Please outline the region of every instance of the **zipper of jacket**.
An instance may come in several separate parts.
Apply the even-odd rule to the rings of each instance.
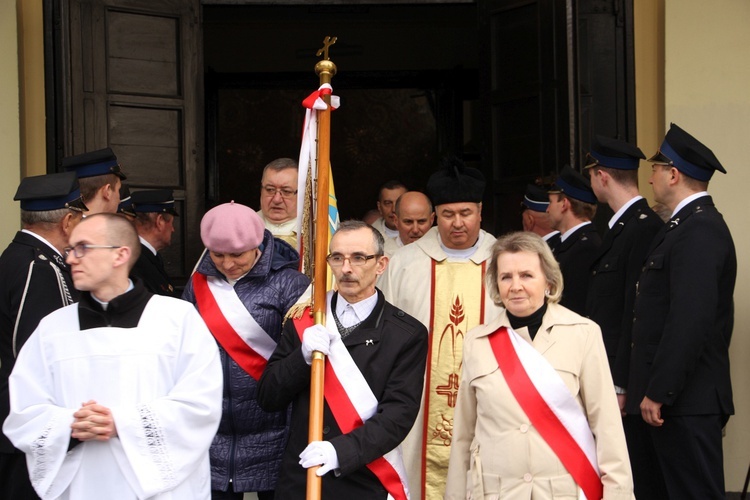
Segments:
[[[231,439],[230,443],[228,472],[229,474],[229,484],[231,488],[227,491],[234,491],[233,485],[235,474],[235,456],[236,442],[235,431],[234,414],[232,410],[232,396],[230,380],[231,378],[229,374],[231,368],[231,364],[229,361],[229,355],[225,350],[224,363],[224,374],[225,378],[224,382],[227,389],[227,410],[229,414],[230,434]]]

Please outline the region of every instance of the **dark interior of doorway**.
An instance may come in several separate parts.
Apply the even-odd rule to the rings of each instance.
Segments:
[[[379,186],[390,179],[399,179],[410,188],[422,190],[428,177],[437,168],[441,154],[458,153],[470,164],[479,164],[479,154],[472,121],[478,97],[476,61],[476,10],[471,4],[413,6],[324,6],[204,7],[205,69],[207,137],[207,207],[232,200],[259,208],[259,186],[263,166],[277,157],[298,157],[304,113],[301,101],[319,85],[313,70],[316,51],[325,35],[335,35],[340,40],[331,49],[331,58],[340,69],[333,81],[334,93],[341,97],[342,107],[333,114],[331,159],[341,219],[358,218],[375,206]],[[264,50],[259,53],[233,48],[255,46],[265,39]],[[371,56],[384,51],[394,57]],[[230,45],[236,57],[226,57]]]

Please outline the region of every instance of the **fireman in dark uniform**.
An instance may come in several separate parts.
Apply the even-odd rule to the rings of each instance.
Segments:
[[[0,257],[0,419],[4,420],[9,412],[8,378],[14,365],[17,354],[43,317],[57,309],[77,301],[78,293],[74,288],[69,268],[65,262],[64,251],[73,228],[80,222],[87,207],[82,201],[76,174],[70,172],[23,178],[13,199],[20,201],[22,228]],[[14,448],[6,437],[0,433],[0,498],[25,499],[38,499],[31,485],[27,471],[25,455]]]

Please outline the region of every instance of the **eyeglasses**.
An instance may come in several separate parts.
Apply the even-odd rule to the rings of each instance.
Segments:
[[[358,253],[353,254],[348,257],[342,254],[336,253],[327,255],[326,260],[331,267],[339,267],[343,265],[345,260],[349,260],[351,266],[362,267],[370,260],[380,256],[375,254],[371,255],[366,255]]]
[[[121,246],[101,245],[93,245],[80,243],[76,245],[71,247],[65,247],[63,250],[64,255],[67,259],[71,251],[76,258],[81,258],[85,256],[87,251],[91,249],[114,249],[121,248]]]
[[[274,197],[278,193],[285,199],[290,199],[297,195],[298,190],[293,190],[286,188],[279,188],[269,185],[265,185],[267,186],[262,186],[262,190],[265,195],[269,197]]]

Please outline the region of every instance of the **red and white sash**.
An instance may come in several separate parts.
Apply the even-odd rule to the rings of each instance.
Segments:
[[[257,381],[261,376],[269,359],[276,347],[276,343],[254,319],[237,295],[232,285],[217,276],[208,277],[196,271],[193,275],[193,287],[199,311],[209,329],[219,343],[233,360]]]
[[[596,445],[586,417],[579,405],[551,364],[531,345],[510,328],[501,327],[488,337],[494,354],[505,379],[514,396],[534,426],[563,464],[581,489],[588,500],[600,500],[603,495],[603,487],[601,482],[596,454]]]
[[[327,301],[326,327],[331,331],[336,333],[330,344],[330,353],[326,358],[325,366],[324,397],[342,433],[347,434],[363,424],[377,411],[378,401],[361,372],[355,363],[340,336],[333,318],[331,303],[332,292],[328,292]],[[405,468],[404,467],[400,446],[368,464],[367,467],[375,474],[389,494],[388,499],[405,500],[410,498]],[[305,329],[314,323],[307,309],[300,319],[294,320],[296,330],[301,340]]]

